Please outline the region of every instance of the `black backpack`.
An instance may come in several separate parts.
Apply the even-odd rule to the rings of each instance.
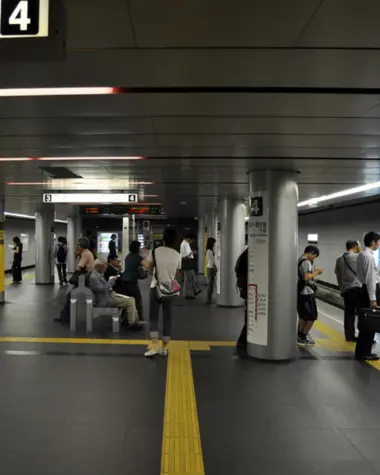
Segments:
[[[61,245],[58,246],[57,255],[57,262],[61,264],[64,264],[66,261],[66,255],[67,253],[65,247]]]
[[[240,297],[246,300],[248,297],[248,248],[238,258],[235,266],[235,270],[237,281],[237,286],[240,292]]]
[[[314,294],[315,292],[316,294],[317,288],[314,282],[306,281],[303,274],[301,270],[301,266],[303,262],[307,261],[306,257],[305,259],[301,259],[298,263],[298,276],[297,289],[299,294],[303,291],[306,286],[313,290]]]

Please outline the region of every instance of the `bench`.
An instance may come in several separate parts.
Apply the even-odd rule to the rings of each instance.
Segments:
[[[71,331],[76,331],[77,321],[77,303],[79,297],[84,297],[86,306],[86,328],[87,332],[92,332],[93,326],[93,318],[100,316],[112,316],[112,324],[113,332],[118,333],[120,329],[120,318],[123,310],[115,307],[97,307],[93,305],[94,300],[92,291],[85,286],[85,280],[84,276],[79,276],[79,284],[77,288],[71,291],[70,302],[70,327]]]

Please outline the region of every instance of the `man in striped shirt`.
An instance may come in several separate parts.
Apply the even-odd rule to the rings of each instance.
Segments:
[[[377,303],[378,271],[374,256],[374,251],[378,250],[380,243],[380,235],[374,232],[370,232],[365,235],[364,241],[365,247],[362,253],[358,256],[357,263],[357,276],[362,285],[359,305],[361,309],[367,309],[369,308],[376,309]],[[375,334],[361,325],[359,319],[359,334],[354,357],[358,360],[376,361],[380,359],[377,355],[371,352]]]

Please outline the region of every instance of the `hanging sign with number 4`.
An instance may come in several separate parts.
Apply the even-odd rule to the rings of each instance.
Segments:
[[[47,37],[49,33],[49,0],[0,0],[0,38],[41,37]]]

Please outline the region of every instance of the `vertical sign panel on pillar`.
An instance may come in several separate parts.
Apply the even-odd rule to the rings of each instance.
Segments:
[[[221,260],[221,224],[218,220],[217,224],[216,243],[216,264],[218,272],[217,271],[216,287],[216,291],[218,295],[220,294],[221,284],[221,270],[220,266]]]
[[[269,282],[269,274],[268,270],[269,260],[268,196],[267,192],[259,192],[251,195],[250,200],[250,214],[248,226],[248,260],[249,264],[248,277],[248,304],[247,339],[249,343],[266,346],[268,343],[268,304]]]

